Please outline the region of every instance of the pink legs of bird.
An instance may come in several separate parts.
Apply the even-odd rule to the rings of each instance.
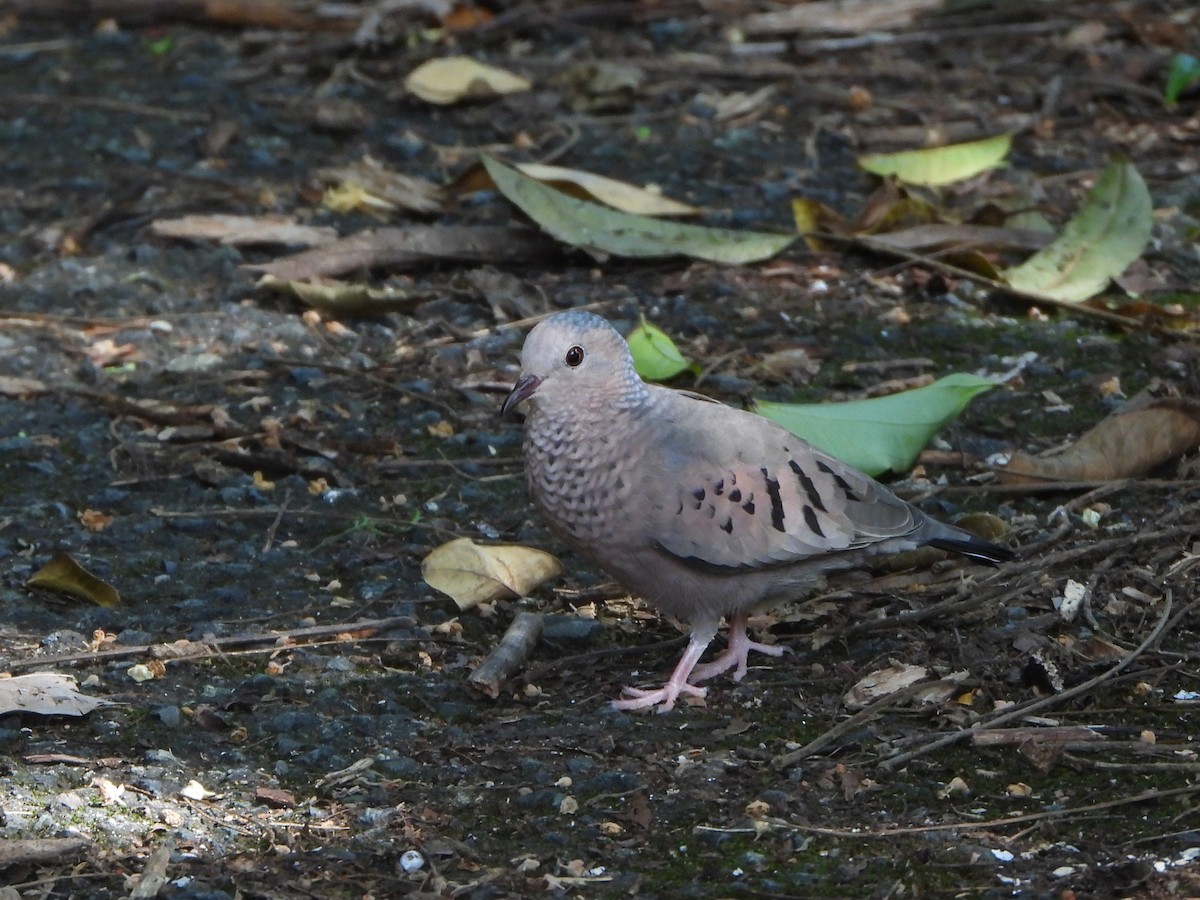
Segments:
[[[751,640],[747,633],[747,614],[739,611],[730,618],[727,639],[727,648],[720,656],[705,665],[697,666],[692,673],[691,682],[697,683],[723,673],[736,666],[732,679],[739,682],[747,672],[748,653],[753,650],[774,657],[782,656],[788,648],[776,645],[767,645]]]
[[[657,712],[664,713],[672,709],[679,695],[704,698],[707,690],[694,684],[736,667],[733,679],[739,682],[746,674],[748,653],[752,650],[772,656],[781,656],[788,649],[781,646],[767,645],[751,640],[746,631],[747,614],[739,611],[730,618],[726,650],[713,661],[702,666],[696,666],[715,634],[715,628],[694,631],[684,653],[666,684],[658,690],[647,690],[630,687],[622,689],[630,698],[612,702],[613,709],[625,711],[657,706]]]
[[[700,633],[693,631],[686,649],[666,684],[658,690],[647,690],[630,687],[623,688],[623,693],[629,695],[630,699],[614,700],[611,705],[617,710],[636,710],[658,705],[658,713],[664,713],[672,709],[678,696],[684,695],[702,698],[706,695],[706,689],[697,687],[688,683],[688,679],[700,658],[703,654],[715,633],[715,627]]]

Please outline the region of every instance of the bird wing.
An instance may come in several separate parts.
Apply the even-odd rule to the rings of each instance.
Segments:
[[[764,418],[720,404],[701,403],[690,397],[658,388],[654,398],[657,444],[645,459],[646,480],[643,489],[650,513],[651,538],[661,550],[683,560],[721,568],[756,568],[792,564],[810,557],[864,548],[912,535],[927,521],[921,513],[869,477],[849,467]]]

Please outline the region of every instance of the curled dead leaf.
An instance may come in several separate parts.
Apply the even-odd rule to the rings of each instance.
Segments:
[[[1144,404],[1132,404],[1103,420],[1074,443],[1055,455],[1038,457],[1015,451],[997,471],[1001,482],[1011,484],[1053,481],[1104,481],[1141,476],[1170,460],[1200,447],[1200,402],[1185,398],[1167,397],[1152,400]]]

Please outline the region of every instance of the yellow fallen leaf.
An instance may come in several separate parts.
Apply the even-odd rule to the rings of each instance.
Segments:
[[[697,215],[699,208],[673,200],[653,191],[593,173],[556,166],[533,163],[525,163],[514,166],[521,172],[544,183],[553,185],[583,199],[594,199],[616,209],[633,214],[655,216]]]
[[[467,99],[481,99],[529,90],[532,86],[529,81],[505,70],[483,64],[464,56],[457,56],[428,61],[411,72],[405,80],[405,87],[411,93],[428,102],[441,105],[447,105]]]
[[[504,597],[526,595],[538,585],[561,574],[561,564],[550,554],[531,548],[513,544],[480,545],[468,538],[460,538],[442,545],[430,552],[422,562],[422,577],[431,587],[451,597],[461,610]]]

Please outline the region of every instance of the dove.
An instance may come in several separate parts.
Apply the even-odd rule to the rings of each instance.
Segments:
[[[670,711],[679,697],[705,698],[708,689],[698,683],[732,669],[735,682],[745,677],[750,651],[778,657],[786,648],[756,642],[746,633],[749,613],[795,598],[831,571],[859,566],[870,557],[930,545],[993,564],[1014,558],[1014,552],[934,519],[875,481],[765,418],[698,395],[645,383],[636,371],[625,339],[603,318],[582,310],[551,314],[530,331],[522,348],[520,377],[502,405],[502,415],[526,402],[523,450],[528,485],[535,504],[564,543],[655,609],[684,623],[690,632],[686,650],[661,689],[625,688],[615,709]],[[727,648],[709,663],[699,664],[724,618],[728,620]]]

